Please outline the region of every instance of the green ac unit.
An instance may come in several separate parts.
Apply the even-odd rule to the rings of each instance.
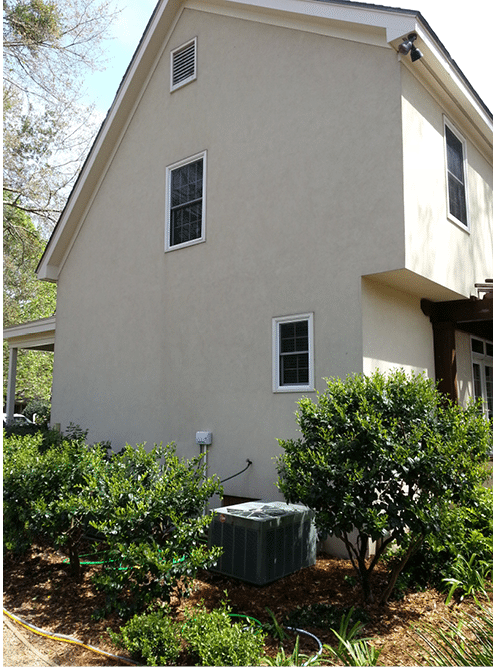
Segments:
[[[212,522],[209,529],[209,546],[223,546],[223,553],[214,571],[257,585],[263,585],[279,579],[300,569],[314,564],[316,559],[316,532],[313,519],[314,513],[303,505],[293,505],[282,502],[270,502],[254,501],[226,507],[215,510]]]

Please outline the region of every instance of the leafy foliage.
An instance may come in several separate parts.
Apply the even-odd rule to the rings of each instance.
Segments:
[[[339,641],[336,648],[328,645],[324,645],[325,651],[332,657],[346,666],[351,667],[366,667],[378,664],[378,658],[382,649],[378,650],[370,644],[368,639],[359,637],[362,629],[362,623],[357,621],[354,625],[350,626],[352,614],[352,609],[342,616],[340,623],[339,630],[331,629]]]
[[[286,624],[301,628],[309,627],[325,629],[332,629],[337,628],[340,624],[342,619],[351,612],[351,615],[356,622],[363,623],[369,622],[370,618],[364,609],[360,608],[351,608],[351,609],[330,604],[319,603],[317,604],[310,604],[303,607],[299,607],[290,612],[286,619]]]
[[[251,624],[244,628],[244,624],[234,623],[229,615],[230,610],[224,601],[220,608],[208,611],[201,609],[190,615],[183,627],[183,635],[191,651],[198,656],[198,661],[193,664],[202,665],[259,665],[263,654],[264,634]]]
[[[108,628],[108,633],[116,646],[127,649],[131,654],[134,660],[145,661],[145,665],[161,665],[176,664],[181,650],[181,639],[179,627],[162,609],[145,614],[136,615],[120,628],[120,634]]]
[[[81,104],[85,71],[101,67],[101,42],[114,16],[110,0],[5,0],[3,4],[4,110],[4,206],[9,212],[22,211],[36,218],[37,222],[46,221],[50,230],[57,218],[67,195],[65,188],[73,182],[96,128],[90,120],[91,108]]]
[[[14,208],[4,207],[3,249],[4,247],[3,264],[4,288],[3,293],[3,327],[54,315],[56,307],[56,285],[36,280],[35,269],[45,247],[45,241],[27,214]],[[51,395],[53,354],[45,351],[19,350],[17,360],[16,393],[17,397],[49,399]],[[9,361],[9,350],[7,341],[3,343],[3,376],[4,398],[6,394]]]
[[[485,419],[473,404],[464,409],[446,402],[433,383],[422,376],[407,377],[403,371],[397,370],[385,376],[378,371],[371,376],[353,375],[344,380],[327,380],[327,389],[315,403],[306,397],[300,399],[297,419],[303,437],[298,440],[279,440],[285,452],[278,460],[279,487],[289,502],[301,502],[315,511],[317,527],[321,533],[330,533],[342,539],[360,579],[366,600],[372,600],[371,575],[377,562],[390,544],[407,544],[407,551],[395,564],[381,602],[387,601],[399,573],[412,553],[420,546],[426,535],[440,531],[440,517],[449,502],[465,503],[485,475],[486,453],[491,446],[491,432]],[[368,565],[367,555],[372,540],[377,543],[375,553]],[[351,540],[352,529],[356,529],[356,540]]]
[[[106,443],[90,447],[84,443],[86,433],[72,424],[71,433],[61,439],[51,438],[46,447],[42,432],[34,436],[6,438],[4,446],[4,527],[8,549],[23,549],[38,535],[68,549],[73,572],[77,577],[80,573],[79,543],[91,528],[109,551],[101,573],[96,576],[96,585],[108,595],[104,614],[117,607],[122,615],[128,616],[160,598],[168,600],[171,588],[181,581],[188,582],[200,567],[207,567],[216,562],[221,550],[217,548],[208,551],[202,540],[212,517],[204,515],[205,503],[222,488],[217,480],[205,478],[200,457],[187,461],[178,459],[173,445],[155,447],[147,453],[143,445],[133,448],[128,446],[120,453],[108,457]],[[124,603],[119,598],[124,594],[127,598]]]
[[[82,440],[63,440],[45,451],[43,435],[41,431],[33,435],[4,437],[4,464],[3,487],[4,519],[4,537],[7,548],[18,550],[25,550],[37,536],[42,536],[59,545],[67,545],[74,573],[79,575],[79,563],[77,553],[77,545],[87,523],[87,517],[79,514],[71,505],[69,500],[83,481],[84,475],[93,455],[92,451],[87,448]]]
[[[217,561],[220,551],[216,548],[208,550],[202,541],[211,518],[204,514],[205,505],[212,496],[222,490],[217,478],[206,478],[200,456],[187,461],[177,457],[174,445],[156,446],[148,453],[142,444],[134,448],[127,446],[119,453],[107,458],[100,452],[97,460],[88,472],[75,502],[81,511],[91,516],[90,525],[105,538],[109,551],[109,559],[96,579],[97,587],[106,592],[107,604],[102,614],[117,608],[123,616],[140,610],[158,598],[168,600],[171,589],[183,577],[186,581],[192,578],[199,567],[208,567]],[[119,596],[130,593],[131,603],[120,604]]]
[[[426,664],[436,666],[467,666],[471,665],[484,666],[491,666],[493,662],[493,608],[489,606],[480,606],[481,616],[473,616],[464,613],[456,624],[448,622],[448,629],[437,628],[429,624],[416,627],[416,631],[419,637],[415,644],[426,654],[427,658]]]
[[[450,504],[443,508],[440,518],[441,531],[428,535],[420,548],[411,557],[399,577],[397,584],[400,588],[405,589],[411,586],[418,589],[433,586],[439,589],[443,587],[443,579],[453,579],[458,582],[455,588],[465,592],[473,583],[480,583],[475,579],[481,572],[475,567],[474,562],[484,563],[485,575],[488,570],[488,564],[493,563],[493,489],[478,485],[466,505]],[[396,552],[388,555],[389,562],[401,558],[406,549],[405,541]]]

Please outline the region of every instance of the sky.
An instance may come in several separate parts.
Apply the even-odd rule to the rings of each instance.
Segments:
[[[374,0],[374,4],[420,11],[489,109],[493,112],[493,51],[492,47],[493,17],[493,0],[401,0]],[[106,70],[87,78],[88,100],[96,104],[97,112],[104,117],[113,100],[119,85],[155,6],[156,0],[122,0],[119,5],[123,8],[112,30],[112,39],[107,41],[105,47],[108,62]]]

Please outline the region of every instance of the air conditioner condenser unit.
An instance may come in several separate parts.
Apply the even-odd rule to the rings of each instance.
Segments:
[[[209,546],[223,546],[223,552],[214,571],[257,585],[263,585],[279,579],[300,569],[315,564],[316,556],[316,532],[313,519],[315,513],[302,505],[293,505],[282,502],[270,502],[254,501],[216,509],[209,530]]]

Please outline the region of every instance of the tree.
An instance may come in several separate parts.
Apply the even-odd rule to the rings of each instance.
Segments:
[[[50,231],[57,219],[67,195],[67,189],[74,181],[95,130],[94,125],[89,122],[92,108],[81,104],[84,93],[83,84],[86,71],[101,67],[101,43],[115,14],[111,10],[112,0],[4,0],[3,30],[4,80],[4,207],[18,209],[35,217],[35,222],[44,221]]]
[[[3,255],[3,276],[4,280],[3,303],[3,326],[7,327],[18,323],[51,316],[56,312],[56,285],[37,280],[35,270],[44,248],[45,243],[40,233],[27,214],[14,207],[5,207],[4,212]],[[28,398],[41,398],[49,401],[51,395],[53,353],[40,351],[19,350],[17,364],[16,395]],[[6,394],[9,352],[6,340],[3,351],[3,365],[4,397]]]
[[[39,283],[35,276],[35,269],[81,165],[96,129],[95,122],[91,120],[92,107],[82,104],[84,75],[88,69],[101,67],[101,42],[115,14],[111,9],[114,0],[3,0],[3,37],[4,77],[3,81],[4,159],[3,179],[4,303],[4,327],[52,315],[55,310],[56,291],[53,285]],[[29,398],[50,398],[52,358],[50,353],[20,351],[18,362],[17,382],[18,392]],[[8,347],[4,344],[4,387],[7,368]]]
[[[288,502],[300,502],[315,510],[318,530],[342,539],[361,583],[365,600],[373,601],[372,574],[382,555],[391,544],[400,545],[406,541],[408,547],[401,559],[396,561],[380,603],[386,603],[398,576],[411,554],[419,547],[427,534],[439,531],[442,511],[450,502],[465,503],[476,486],[485,476],[486,453],[491,445],[491,430],[476,404],[463,408],[445,401],[433,382],[421,376],[408,376],[400,369],[385,376],[378,371],[371,376],[353,375],[344,380],[327,380],[327,389],[315,403],[305,397],[300,400],[297,419],[302,435],[301,439],[278,441],[285,451],[278,461],[279,487]],[[368,559],[369,547],[375,541],[375,554]],[[350,539],[354,529],[357,537]]]

